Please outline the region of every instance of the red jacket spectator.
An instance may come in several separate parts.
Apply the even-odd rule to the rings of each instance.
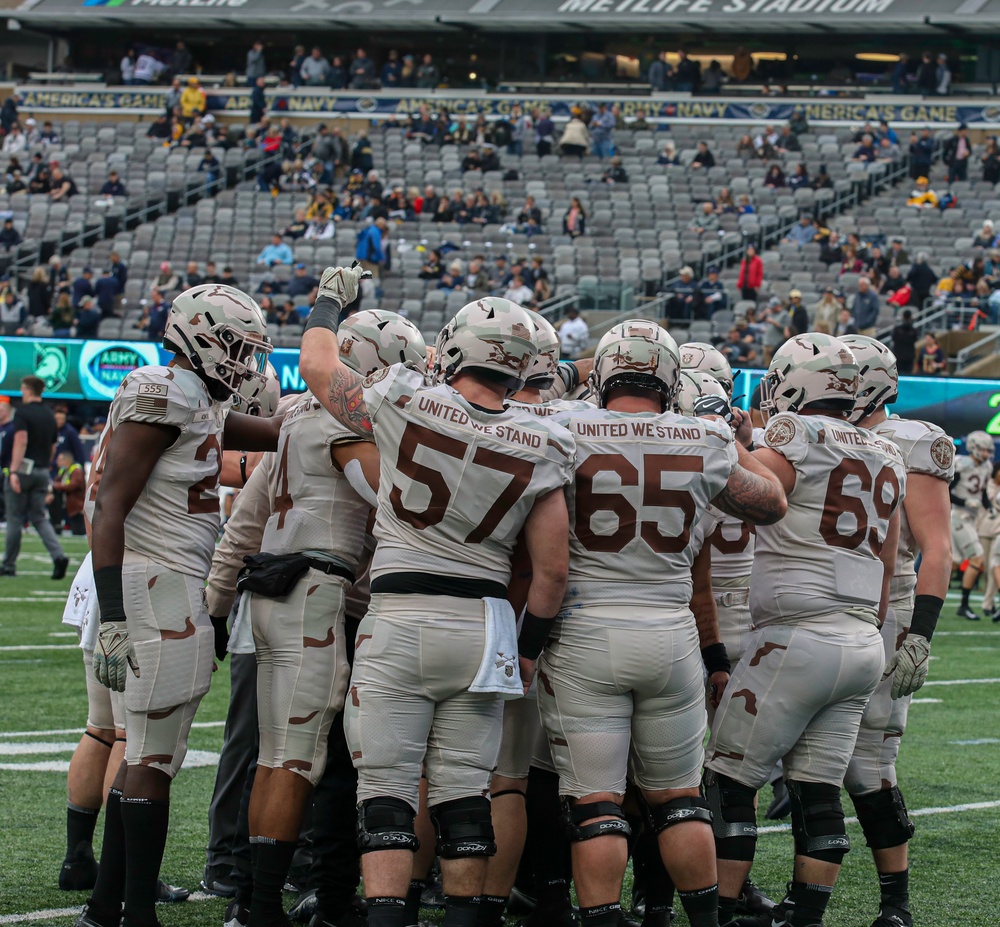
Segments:
[[[763,284],[763,262],[751,245],[747,250],[745,257],[741,260],[737,284],[744,299],[756,299],[756,292]]]

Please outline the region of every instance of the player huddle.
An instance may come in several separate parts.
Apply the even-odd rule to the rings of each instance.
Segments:
[[[281,896],[310,800],[337,750],[357,771],[354,820],[367,912],[320,890],[312,925],[416,926],[422,887],[435,853],[443,878],[445,927],[500,927],[524,852],[537,885],[528,924],[600,927],[631,923],[618,902],[630,852],[641,870],[643,927],[669,924],[675,892],[693,927],[819,927],[848,845],[840,795],[847,787],[879,873],[880,905],[873,927],[910,927],[907,845],[912,831],[894,769],[910,696],[926,680],[930,643],[952,570],[948,491],[955,472],[954,443],[937,427],[887,414],[898,393],[895,357],[865,336],[797,335],[777,350],[761,385],[762,429],[732,405],[732,370],[708,345],[678,345],[655,321],[626,320],[602,337],[590,366],[559,364],[557,336],[545,319],[506,300],[486,297],[461,309],[428,352],[416,327],[393,313],[364,311],[337,322],[357,295],[362,269],[329,268],[303,335],[299,370],[310,392],[283,400],[274,418],[265,388],[266,324],[251,298],[226,286],[199,286],[175,300],[165,338],[175,362],[129,374],[114,401],[92,480],[93,566],[101,624],[93,646],[96,676],[112,689],[125,732],[126,759],[108,795],[100,875],[77,927],[151,927],[170,785],[184,758],[191,721],[210,680],[213,654],[255,652],[259,754],[246,814],[250,857],[226,915],[228,927],[273,927],[287,923]],[[749,880],[756,845],[757,791],[778,778],[787,789],[794,837],[794,872],[785,897],[775,906]],[[214,551],[224,447],[266,452],[252,473],[243,453],[239,497],[219,550]],[[317,798],[314,832],[346,825],[320,818]],[[232,412],[232,393],[261,413]]]

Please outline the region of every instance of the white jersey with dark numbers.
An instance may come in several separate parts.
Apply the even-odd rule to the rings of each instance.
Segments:
[[[111,406],[94,465],[98,475],[91,485],[86,504],[88,517],[92,519],[100,480],[106,461],[107,446],[115,430],[129,422],[168,426],[179,430],[179,436],[160,458],[125,522],[125,548],[181,573],[205,578],[208,574],[220,522],[219,489],[225,419],[231,403],[213,401],[203,381],[194,372],[180,367],[146,366],[129,373],[120,385]]]
[[[917,420],[909,420],[894,415],[873,427],[873,432],[891,441],[900,451],[907,473],[925,474],[950,484],[954,476],[956,462],[953,441],[942,429],[935,425]],[[915,540],[909,528],[904,506],[900,511],[900,537],[894,577],[915,576],[915,558],[919,551]],[[950,526],[946,525],[941,528],[947,533]]]
[[[957,481],[951,489],[951,494],[956,498],[966,503],[972,500],[981,502],[982,494],[992,476],[993,464],[992,460],[988,460],[981,463],[976,463],[970,455],[956,456],[954,462],[954,472],[957,477]],[[970,514],[974,517],[975,513],[970,510]]]
[[[750,604],[754,625],[789,624],[799,620],[848,613],[875,623],[877,619],[884,569],[879,556],[892,518],[905,492],[905,468],[900,453],[891,442],[871,432],[835,418],[780,413],[769,420],[762,444],[780,454],[794,467],[796,478],[785,517],[771,526],[758,526],[750,592]]]
[[[690,543],[693,556],[697,557],[706,545],[710,543],[710,539],[722,523],[723,513],[715,507],[710,505],[692,527]],[[715,553],[712,551],[712,574],[714,578]]]
[[[592,403],[581,400],[568,400],[557,398],[555,399],[545,400],[539,403],[508,402],[506,406],[509,410],[523,412],[541,418],[550,418],[559,413],[596,408]]]
[[[448,385],[425,386],[422,376],[398,364],[378,372],[364,381],[364,395],[380,457],[380,484],[374,533],[378,543],[372,564],[372,579],[391,573],[418,572],[508,584],[511,570],[510,555],[523,525],[537,498],[571,483],[575,456],[571,435],[550,421],[519,411],[490,412],[477,408]]]
[[[715,422],[667,413],[624,413],[592,408],[559,414],[554,419],[574,436],[577,448],[577,469],[570,497],[570,574],[564,606],[602,604],[654,604],[667,609],[688,608],[692,592],[692,566],[695,554],[690,543],[691,533],[713,499],[724,489],[737,464],[737,453],[730,428]]]
[[[755,551],[755,530],[753,526],[727,513],[720,513],[720,521],[708,540],[711,546],[711,571],[713,582],[717,580],[734,581],[745,578],[749,582]]]
[[[271,472],[273,510],[267,522],[261,545],[261,551],[279,554],[306,551],[335,558],[355,571],[362,553],[366,526],[370,507],[355,491],[331,456],[334,445],[357,442],[358,436],[341,425],[311,394],[305,394],[286,414],[281,427],[275,465]]]

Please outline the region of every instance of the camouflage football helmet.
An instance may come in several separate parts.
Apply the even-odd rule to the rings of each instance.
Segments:
[[[855,356],[859,367],[859,385],[853,413],[848,417],[851,422],[857,424],[882,407],[896,401],[898,397],[898,374],[896,358],[892,351],[879,341],[868,336],[858,334],[844,335],[841,340]]]
[[[276,370],[271,363],[267,362],[265,370],[266,382],[264,387],[254,400],[241,410],[257,416],[264,418],[273,416],[276,412],[278,404],[281,398],[281,391],[279,379]]]
[[[986,431],[978,430],[969,434],[966,439],[966,447],[970,455],[976,462],[980,463],[994,459],[995,449],[994,439]]]
[[[560,343],[558,335],[551,323],[538,313],[532,310],[526,310],[534,326],[534,340],[537,350],[536,357],[528,369],[526,377],[526,385],[541,389],[547,389],[552,386],[558,373],[560,350]]]
[[[242,404],[251,405],[266,386],[266,364],[273,347],[268,338],[266,317],[254,299],[236,288],[220,284],[203,284],[188,289],[174,298],[166,323],[163,342],[165,349],[185,357],[200,375],[209,381],[210,390],[217,401],[235,396]]]
[[[402,364],[423,374],[426,370],[426,346],[422,335],[413,323],[394,312],[385,310],[364,310],[348,317],[339,327],[338,334],[340,361],[363,376],[369,376],[377,370],[397,364]]]
[[[699,414],[696,410],[696,405],[700,399],[706,396],[712,396],[725,400],[728,406],[729,398],[723,385],[714,377],[699,370],[682,370],[675,400],[675,408],[678,413],[685,416],[695,416]]]
[[[663,398],[665,408],[671,408],[678,388],[680,373],[680,360],[676,341],[660,326],[651,320],[633,319],[615,325],[601,339],[594,355],[594,367],[591,378],[600,406],[604,406],[608,392],[616,386],[632,386],[658,391]]]
[[[725,391],[727,399],[731,400],[734,390],[734,374],[729,362],[719,350],[710,344],[699,342],[691,342],[680,345],[681,370],[695,370],[709,375],[719,382]]]
[[[792,337],[778,348],[765,375],[761,381],[761,412],[765,419],[780,412],[799,412],[810,406],[837,411],[853,411],[858,388],[858,362],[844,341],[822,333],[804,333]]]
[[[504,384],[511,393],[523,388],[530,367],[537,354],[534,338],[534,326],[527,310],[509,300],[497,297],[485,297],[466,304],[441,330],[436,341],[435,368],[438,378],[447,383],[460,372],[482,372]]]

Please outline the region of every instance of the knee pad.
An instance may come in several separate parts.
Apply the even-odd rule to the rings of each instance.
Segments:
[[[754,806],[755,790],[726,775],[707,769],[703,781],[707,804],[720,858],[749,862],[753,861],[757,836],[756,811]]]
[[[437,854],[444,859],[456,859],[472,857],[493,857],[497,850],[493,830],[490,801],[484,797],[476,796],[444,802],[431,808],[430,812],[437,834]]]
[[[618,803],[607,801],[571,803],[569,799],[563,799],[563,817],[568,839],[573,842],[580,842],[599,837],[612,836],[628,839],[632,832],[624,813]],[[613,819],[598,821],[594,819],[607,816]]]
[[[415,812],[407,803],[399,799],[387,797],[364,800],[358,804],[357,843],[361,854],[383,850],[405,850],[416,851],[419,847],[414,828]]]
[[[888,789],[863,796],[852,796],[853,803],[868,846],[873,849],[887,849],[906,844],[914,834],[915,828],[908,816],[902,793],[896,785]]]
[[[705,823],[711,826],[713,822],[713,817],[707,801],[700,797],[693,797],[686,796],[673,799],[663,804],[655,806],[647,806],[647,819],[654,834],[659,834],[670,827],[680,824],[692,822],[698,822]]]
[[[786,783],[791,801],[792,830],[797,854],[830,863],[841,864],[850,847],[849,839],[846,833],[845,819],[840,797],[841,791],[839,786],[826,783],[801,782],[788,779]]]

